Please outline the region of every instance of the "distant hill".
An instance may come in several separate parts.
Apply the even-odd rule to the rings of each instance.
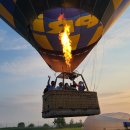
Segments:
[[[120,119],[129,120],[130,118],[130,114],[121,112],[117,112],[115,113],[110,113],[100,114],[103,116],[112,117],[113,118]]]

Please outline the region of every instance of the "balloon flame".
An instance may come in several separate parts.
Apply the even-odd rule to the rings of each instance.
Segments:
[[[71,54],[72,49],[71,45],[71,41],[69,37],[70,35],[70,26],[68,26],[67,23],[64,27],[64,31],[59,34],[59,39],[61,40],[62,48],[63,46],[63,51],[65,59],[66,64],[70,67],[71,66],[71,62],[70,64],[72,57],[72,52]]]
[[[64,14],[60,14],[58,18],[58,22],[59,21],[66,19],[64,18]]]

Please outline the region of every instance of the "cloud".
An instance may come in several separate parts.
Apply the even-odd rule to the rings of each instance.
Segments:
[[[41,57],[37,55],[33,55],[23,58],[18,58],[9,62],[5,62],[0,64],[0,72],[5,73],[16,76],[39,76],[37,77],[42,76],[46,73],[43,73],[48,70],[49,71],[50,69],[49,68]]]
[[[116,96],[120,94],[122,94],[122,92],[111,92],[107,93],[99,93],[99,97],[102,98],[111,97],[112,96]]]
[[[129,30],[130,26],[130,19],[124,18],[125,19],[120,19],[120,21],[116,23],[113,27],[110,27],[110,29],[102,38],[99,42],[101,44],[105,44],[106,48],[112,49],[113,48],[120,48],[126,45],[127,43],[126,41],[130,39],[130,28]]]
[[[116,92],[105,93],[103,94],[99,94],[99,101],[101,108],[102,112],[115,112],[120,111],[125,112],[129,112],[130,104],[130,97],[129,93],[130,95],[130,90],[125,90],[125,91],[114,93]]]
[[[31,47],[29,43],[22,38],[16,38],[12,39],[9,43],[8,41],[8,45],[6,45],[4,44],[1,48],[4,50],[18,50],[29,49]]]
[[[0,42],[0,50],[6,50],[4,51],[13,50],[23,50],[31,48],[31,47],[28,42],[27,42],[22,38],[14,38],[9,40],[11,41],[6,40],[6,37],[5,40],[4,38],[2,42]]]
[[[33,93],[25,94],[19,94],[18,96],[18,94],[6,97],[3,97],[0,101],[1,103],[0,104],[5,104],[3,103],[9,104],[13,104],[11,105],[16,104],[21,104],[36,103],[40,103],[41,99],[40,101],[41,98],[36,91],[33,95]]]
[[[3,41],[6,34],[6,31],[1,29],[0,30],[0,43]]]
[[[8,51],[9,50],[23,50],[31,48],[31,46],[26,40],[21,37],[22,36],[17,35],[13,36],[15,35],[10,36],[9,32],[6,31],[0,28],[0,50],[4,50]]]

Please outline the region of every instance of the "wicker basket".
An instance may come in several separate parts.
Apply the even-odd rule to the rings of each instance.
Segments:
[[[53,91],[49,91],[44,95],[43,96],[43,108],[42,117],[45,118],[61,117],[84,116],[95,115],[100,114],[100,110],[98,102],[97,93],[95,92],[86,92],[72,91],[54,90]]]

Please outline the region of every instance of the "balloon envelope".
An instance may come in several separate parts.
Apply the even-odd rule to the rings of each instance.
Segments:
[[[130,0],[0,0],[0,17],[23,37],[36,49],[46,62],[50,68],[57,72],[69,72],[75,70],[93,48],[98,42],[103,35],[126,8],[130,4]],[[59,33],[63,31],[63,29],[66,24],[70,26],[70,38],[72,42],[72,53],[73,57],[71,61],[71,66],[69,69],[67,66],[64,59],[62,50],[62,46],[59,39]]]

